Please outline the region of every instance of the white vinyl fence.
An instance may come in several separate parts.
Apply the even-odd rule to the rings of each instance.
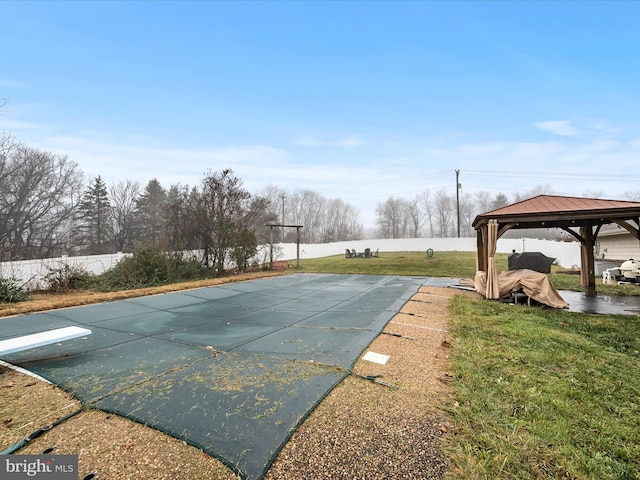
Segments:
[[[346,249],[362,252],[368,247],[373,252],[423,251],[431,248],[437,256],[437,251],[476,251],[476,237],[472,238],[431,238],[397,239],[364,240],[319,244],[300,244],[300,259],[317,258],[333,255],[344,254]],[[497,243],[497,253],[525,252],[540,252],[549,257],[556,258],[556,263],[562,267],[569,268],[580,265],[580,244],[576,242],[560,242],[525,238],[519,239],[499,239]],[[281,253],[278,259],[295,260],[297,247],[295,243],[281,244],[277,246]]]
[[[120,252],[115,254],[109,254],[86,256],[64,256],[55,258],[39,259],[9,262],[0,262],[0,277],[7,279],[15,279],[18,283],[23,284],[28,288],[35,289],[45,286],[45,277],[51,272],[62,268],[66,265],[73,269],[77,269],[89,273],[98,275],[111,268],[116,265],[118,261],[127,255]]]
[[[374,252],[421,251],[432,249],[436,256],[438,251],[476,251],[476,238],[431,238],[363,240],[322,244],[300,244],[300,260],[343,254],[346,249],[362,252],[367,248]],[[71,268],[94,274],[100,274],[116,265],[118,261],[129,254],[117,253],[118,254],[66,257],[0,263],[0,277],[7,279],[15,279],[21,284],[33,289],[46,286],[45,277],[53,270],[59,269],[67,265]],[[540,252],[550,257],[556,258],[559,265],[568,268],[580,265],[580,247],[578,242],[559,242],[526,238],[528,239],[499,239],[497,245],[497,253],[525,252]],[[297,257],[297,245],[292,243],[274,245],[274,260],[286,260],[295,261]]]

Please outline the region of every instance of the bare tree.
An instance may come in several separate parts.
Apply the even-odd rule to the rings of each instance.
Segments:
[[[137,224],[137,201],[140,194],[140,184],[129,180],[116,182],[112,184],[109,190],[109,197],[111,209],[113,243],[116,251],[131,251],[135,239]]]
[[[640,201],[640,190],[634,190],[632,191],[628,191],[623,194],[623,197],[631,201]]]
[[[520,202],[539,195],[552,195],[554,192],[551,186],[549,184],[545,185],[539,185],[530,190],[523,193],[519,193],[515,194],[511,203]]]
[[[318,243],[322,241],[322,230],[324,226],[326,199],[318,193],[309,189],[299,190],[287,196],[287,203],[291,221],[297,225],[305,225],[301,233],[301,240],[305,243]],[[289,241],[293,241],[294,232],[290,232],[286,238]]]
[[[428,226],[426,233],[426,236],[430,238],[434,238],[434,227],[435,217],[433,201],[432,202],[430,190],[425,190],[419,197],[419,201],[425,213],[426,222]]]
[[[288,196],[286,191],[274,185],[268,185],[254,193],[254,196],[263,199],[265,207],[268,213],[265,218],[265,222],[269,224],[284,224],[288,222],[293,222],[293,220],[288,212],[287,203],[286,201]],[[281,228],[274,241],[284,241],[285,237],[285,229]]]
[[[419,196],[415,198],[410,198],[406,203],[406,212],[408,219],[410,223],[410,231],[407,232],[409,237],[413,238],[417,238],[420,236],[420,232],[424,225],[426,217],[426,213],[420,208],[420,201]]]
[[[266,199],[269,211],[273,217],[274,223],[283,223],[282,215],[283,205],[286,216],[285,223],[305,226],[300,232],[302,243],[316,243],[357,239],[362,237],[363,228],[358,219],[358,211],[351,205],[339,199],[328,199],[317,192],[307,189],[297,190],[293,192],[288,192],[271,185],[259,191],[259,196]],[[295,242],[296,232],[291,229],[283,232],[285,241]]]
[[[434,201],[434,208],[438,224],[438,236],[444,238],[454,236],[455,203],[455,199],[447,194],[444,189],[440,189],[436,193]]]
[[[403,238],[407,236],[408,215],[407,214],[407,203],[404,199],[391,196],[384,202],[380,202],[376,208],[377,222],[379,226],[379,231],[382,238]]]
[[[322,243],[338,241],[351,240],[361,238],[362,234],[362,228],[358,220],[358,212],[349,204],[339,199],[326,200],[324,214],[322,220],[320,235]]]
[[[202,181],[200,190],[201,200],[198,205],[197,218],[201,226],[199,230],[203,244],[205,262],[213,264],[219,273],[223,273],[230,249],[238,245],[240,234],[246,235],[239,223],[244,214],[251,196],[242,186],[241,180],[235,176],[231,169],[226,169],[218,172],[209,171]]]
[[[238,268],[243,271],[246,271],[249,259],[255,256],[260,248],[265,248],[270,240],[270,230],[267,225],[272,219],[272,214],[269,208],[269,203],[265,198],[253,196],[249,201],[244,203],[243,208],[236,217],[236,239],[233,247],[232,254]]]
[[[67,157],[53,154],[28,147],[5,138],[0,144],[0,252],[3,258],[13,259],[36,258],[53,255],[66,240],[72,225],[70,221],[78,200],[76,193],[81,187],[82,175],[75,163],[68,161]]]
[[[489,192],[485,191],[478,191],[473,194],[473,201],[478,214],[488,212],[491,208],[491,197]]]
[[[474,204],[473,199],[469,194],[464,193],[460,197],[460,228],[461,230],[460,235],[463,237],[470,237],[474,234],[472,226],[473,221],[479,212],[477,210]]]

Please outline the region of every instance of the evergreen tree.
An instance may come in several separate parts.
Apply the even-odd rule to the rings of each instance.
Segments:
[[[157,179],[154,178],[148,183],[143,192],[138,198],[136,202],[137,233],[139,242],[143,245],[148,246],[160,247],[163,242],[166,222],[166,209],[168,201],[168,196],[167,192],[162,186]]]
[[[82,195],[77,220],[77,226],[75,236],[75,244],[79,247],[81,252],[89,255],[98,254],[111,253],[112,248],[110,239],[112,238],[111,208],[106,184],[100,176],[93,179]]]
[[[507,197],[502,193],[498,193],[495,198],[491,203],[491,207],[492,209],[496,209],[501,208],[508,205],[509,201]]]

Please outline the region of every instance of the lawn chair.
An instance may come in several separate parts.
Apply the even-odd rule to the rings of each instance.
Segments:
[[[355,249],[353,249],[352,248],[351,253],[352,258],[354,258],[358,256],[358,254],[357,254]]]
[[[379,249],[378,249],[374,252],[376,253],[371,253],[371,256],[374,257],[379,257]]]
[[[371,258],[371,250],[370,248],[366,248],[364,251],[364,258]]]
[[[345,258],[352,258],[351,251],[349,249],[345,249]]]

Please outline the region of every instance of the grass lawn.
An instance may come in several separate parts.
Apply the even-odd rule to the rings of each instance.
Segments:
[[[476,270],[475,263],[475,252],[436,252],[430,259],[425,252],[380,252],[379,257],[367,258],[347,258],[343,255],[301,260],[301,268],[297,271],[321,273],[368,274],[442,277],[473,278]],[[502,258],[497,259],[499,268],[507,269],[507,255]],[[291,262],[295,266],[295,260]]]
[[[493,478],[534,479],[545,478],[588,479],[640,479],[640,322],[637,316],[601,316],[563,312],[457,297],[451,302],[454,390],[451,410],[458,431],[447,446],[458,478]]]
[[[447,454],[451,460],[449,476],[453,478],[484,479],[640,479],[640,319],[636,316],[593,315],[507,304],[459,296],[450,305],[452,345],[453,390],[450,404],[444,406],[454,419],[456,430],[446,444]],[[379,258],[359,258],[347,259],[342,256],[304,260],[300,270],[312,272],[439,276],[472,279],[475,273],[475,254],[466,252],[436,252],[432,259],[419,252],[381,253]],[[561,273],[555,266],[550,280],[560,289],[580,290],[579,275]],[[640,294],[640,286],[604,285],[597,279],[597,291],[607,294]],[[497,255],[498,271],[507,269],[507,255]]]

